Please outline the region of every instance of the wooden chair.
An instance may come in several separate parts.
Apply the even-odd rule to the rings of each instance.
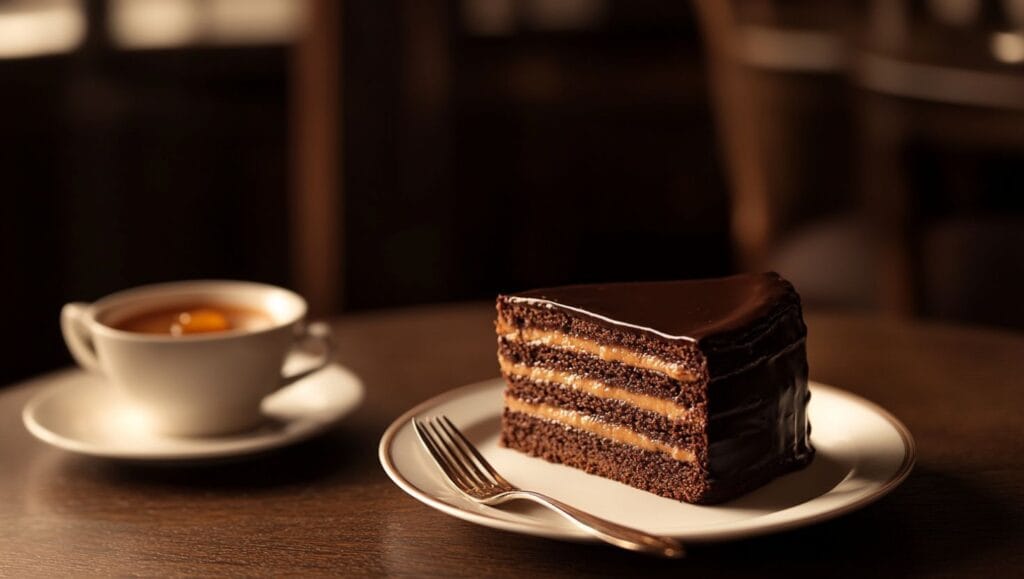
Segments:
[[[342,7],[336,0],[311,0],[309,4],[308,29],[295,47],[291,75],[291,136],[292,190],[289,201],[292,244],[290,250],[291,274],[295,288],[308,299],[311,315],[320,316],[333,314],[341,304],[342,272],[342,241],[341,230],[343,203],[341,171],[341,49],[340,34]]]

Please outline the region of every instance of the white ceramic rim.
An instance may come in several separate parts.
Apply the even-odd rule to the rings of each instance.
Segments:
[[[469,384],[446,392],[422,402],[399,417],[390,425],[381,438],[378,453],[381,464],[392,481],[412,497],[429,506],[458,518],[492,528],[524,534],[578,542],[598,542],[595,538],[581,530],[552,528],[540,523],[532,524],[509,521],[466,510],[438,499],[413,484],[402,475],[395,465],[391,453],[395,435],[415,417],[436,406],[483,389],[494,388],[497,378]],[[889,479],[870,494],[832,509],[799,519],[776,522],[755,528],[708,530],[698,537],[687,535],[684,539],[689,543],[708,543],[726,541],[774,533],[811,525],[833,519],[859,509],[880,499],[900,485],[909,475],[916,461],[916,444],[910,432],[902,422],[885,409],[866,399],[836,387],[809,381],[809,386],[818,391],[825,390],[832,394],[863,406],[885,420],[899,435],[905,451],[902,462]]]
[[[333,363],[328,367],[344,374],[346,378],[358,386],[358,395],[354,403],[344,410],[328,415],[318,415],[313,419],[298,419],[298,428],[276,433],[261,433],[234,435],[228,440],[213,438],[195,438],[196,445],[192,449],[169,452],[111,450],[99,448],[95,445],[62,435],[50,430],[36,420],[37,408],[69,386],[63,384],[51,386],[34,396],[24,407],[21,414],[23,423],[32,435],[50,445],[72,453],[99,458],[144,463],[168,463],[184,461],[199,461],[242,456],[259,453],[298,443],[328,430],[360,408],[365,398],[365,386],[360,377],[348,368],[337,363]],[[76,373],[85,371],[78,368],[61,370],[44,376],[39,380],[51,379],[72,372]],[[305,379],[317,379],[316,374]]]
[[[172,343],[220,340],[234,337],[258,335],[275,331],[294,324],[304,319],[308,309],[306,300],[296,292],[279,286],[252,281],[207,279],[209,280],[188,280],[144,285],[115,292],[88,304],[87,322],[92,333],[122,340],[131,341]],[[209,292],[222,292],[227,294],[240,289],[246,291],[258,291],[285,295],[292,303],[295,311],[289,316],[280,320],[275,319],[271,325],[256,330],[248,329],[238,329],[219,332],[179,336],[168,336],[125,331],[114,328],[99,321],[98,317],[105,311],[135,300],[166,295],[171,302],[176,293]]]

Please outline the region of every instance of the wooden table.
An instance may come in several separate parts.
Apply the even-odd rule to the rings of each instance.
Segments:
[[[377,462],[377,440],[391,420],[416,403],[446,389],[497,375],[490,305],[465,304],[356,315],[337,320],[341,361],[362,376],[369,392],[363,408],[333,432],[318,439],[246,462],[216,466],[181,468],[135,466],[77,456],[49,447],[29,436],[20,422],[21,407],[40,388],[40,380],[0,390],[0,575],[279,575],[286,574],[502,576],[528,577],[538,574],[671,574],[691,577],[801,574],[1019,576],[1024,570],[1024,459],[1024,336],[1004,332],[831,315],[808,315],[811,371],[814,379],[851,390],[883,405],[904,420],[916,437],[920,454],[916,469],[902,487],[875,505],[828,523],[773,536],[691,549],[689,558],[677,561],[655,560],[602,546],[564,543],[485,529],[439,513],[406,496],[388,480]]]

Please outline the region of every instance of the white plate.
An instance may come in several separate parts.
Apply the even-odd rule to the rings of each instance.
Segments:
[[[363,384],[356,375],[342,366],[333,364],[267,397],[262,404],[263,413],[268,417],[266,424],[255,430],[228,436],[206,437],[177,437],[161,435],[148,431],[115,390],[100,377],[79,369],[66,370],[39,378],[46,385],[24,408],[22,418],[27,429],[40,440],[71,452],[94,456],[135,461],[191,461],[226,458],[264,451],[307,439],[327,429],[358,407],[363,397]],[[311,358],[302,354],[295,354],[288,360],[288,370],[308,364]]]
[[[864,506],[884,496],[905,479],[914,464],[915,448],[910,432],[895,417],[873,403],[839,389],[812,382],[809,409],[816,459],[805,469],[779,478],[755,491],[727,503],[713,506],[696,506],[661,497],[612,481],[498,446],[503,380],[494,379],[453,390],[427,401],[398,418],[383,435],[378,452],[385,471],[400,488],[423,503],[461,519],[499,529],[552,538],[580,541],[593,540],[589,535],[544,508],[521,501],[497,508],[479,505],[464,498],[448,484],[422,448],[409,423],[414,416],[446,414],[511,483],[540,492],[612,521],[689,542],[711,542],[746,537],[798,527],[830,519]]]

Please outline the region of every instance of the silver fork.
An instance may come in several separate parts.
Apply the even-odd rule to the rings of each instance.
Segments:
[[[672,538],[653,535],[597,517],[540,493],[521,489],[510,483],[495,470],[446,416],[420,419],[413,418],[412,423],[419,439],[437,465],[456,489],[475,502],[491,506],[517,499],[525,499],[544,505],[595,536],[613,545],[630,550],[672,558],[685,556],[684,546]]]

